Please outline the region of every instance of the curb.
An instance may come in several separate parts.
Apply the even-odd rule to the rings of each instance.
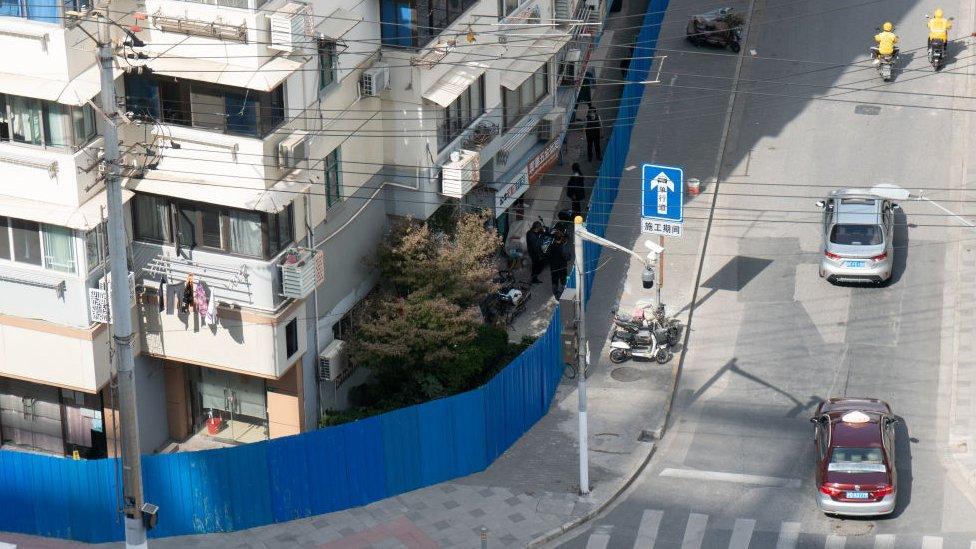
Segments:
[[[568,521],[559,526],[544,533],[528,542],[526,547],[538,547],[555,539],[589,521],[595,517],[616,501],[618,497],[622,494],[629,488],[645,469],[655,452],[657,447],[657,443],[652,443],[646,455],[632,475],[629,476],[613,494],[602,503],[598,505],[585,514]]]

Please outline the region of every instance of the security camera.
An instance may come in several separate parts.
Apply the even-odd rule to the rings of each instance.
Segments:
[[[651,240],[646,240],[644,243],[645,247],[650,251],[655,254],[659,254],[664,252],[664,248],[657,244]]]
[[[655,277],[656,279],[653,269],[649,268],[645,268],[642,273],[641,278],[642,284],[644,289],[649,289],[653,288]]]

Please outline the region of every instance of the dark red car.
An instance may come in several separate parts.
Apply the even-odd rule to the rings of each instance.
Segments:
[[[816,414],[810,420],[814,425],[817,462],[816,470],[817,498],[820,509],[826,514],[868,516],[889,514],[895,510],[897,474],[895,459],[895,424],[898,420],[885,401],[867,398],[832,398],[818,405]]]

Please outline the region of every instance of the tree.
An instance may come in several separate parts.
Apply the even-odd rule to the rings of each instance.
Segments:
[[[357,364],[369,368],[379,383],[390,391],[418,392],[427,398],[442,396],[457,389],[456,377],[451,370],[458,357],[477,336],[480,319],[477,310],[463,308],[442,297],[420,290],[403,297],[381,295],[371,298],[363,316],[358,319],[355,335],[349,342],[349,358]]]

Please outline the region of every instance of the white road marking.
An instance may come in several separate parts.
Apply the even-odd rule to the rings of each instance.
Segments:
[[[698,549],[701,547],[705,533],[708,519],[707,515],[695,513],[690,513],[683,541],[681,547],[683,549]]]
[[[606,549],[609,543],[610,539],[610,535],[605,533],[594,533],[589,536],[586,546],[586,549]]]
[[[736,519],[729,543],[729,549],[748,549],[755,525],[756,521],[752,519]]]
[[[941,549],[943,545],[943,538],[934,536],[923,536],[922,541],[922,549]]]
[[[776,549],[792,549],[796,547],[801,527],[801,523],[797,522],[783,522],[781,525],[780,531],[776,547]]]
[[[825,549],[843,549],[846,543],[846,537],[832,534],[826,538]]]
[[[649,549],[654,547],[660,525],[663,515],[663,511],[657,510],[645,510],[642,515],[636,538],[634,545],[634,549]]]
[[[712,471],[707,471],[688,469],[667,468],[661,471],[659,476],[697,480],[710,480],[771,487],[800,487],[802,482],[800,479],[795,479],[765,476]]]
[[[875,543],[874,545],[875,549],[893,549],[895,541],[895,536],[890,534],[880,534],[875,537]]]

